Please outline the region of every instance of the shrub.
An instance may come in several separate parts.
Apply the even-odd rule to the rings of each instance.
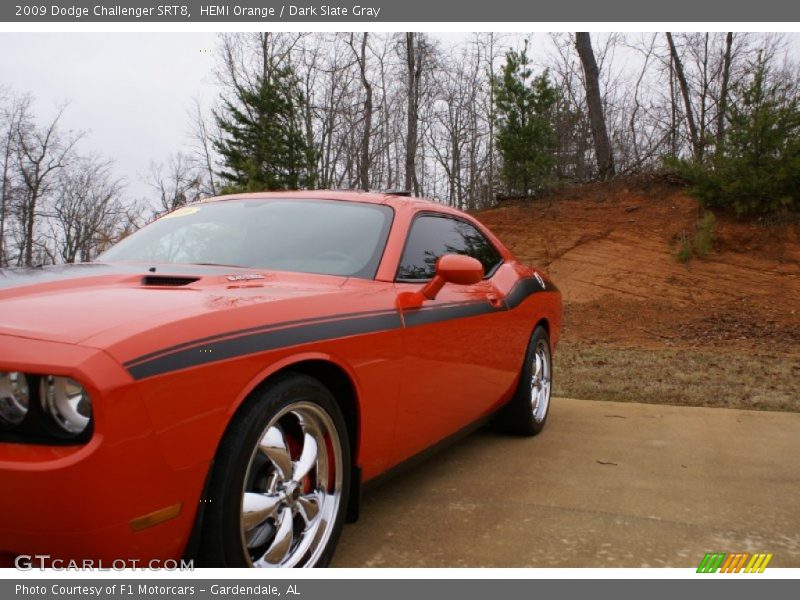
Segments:
[[[693,242],[693,246],[696,256],[701,257],[705,256],[712,251],[715,234],[716,222],[715,215],[710,211],[706,211],[701,219],[697,223]]]
[[[677,248],[675,252],[675,259],[679,262],[686,264],[694,257],[703,257],[709,254],[713,249],[713,245],[715,237],[716,221],[715,215],[710,211],[706,211],[697,222],[692,236],[686,230],[682,231],[677,237]]]
[[[737,100],[731,107],[726,137],[708,164],[699,164],[688,161],[674,161],[670,164],[692,184],[694,193],[704,206],[712,208],[731,209],[739,216],[768,214],[800,208],[800,114],[796,86],[784,79],[771,77],[765,61],[756,64],[750,79],[735,88]]]
[[[692,247],[690,242],[688,233],[686,231],[682,231],[678,237],[678,248],[675,255],[676,261],[683,263],[688,263],[692,257]]]

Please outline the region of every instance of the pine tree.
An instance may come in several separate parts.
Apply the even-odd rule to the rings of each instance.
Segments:
[[[502,77],[494,78],[496,114],[498,131],[496,139],[497,147],[502,159],[501,174],[509,194],[518,195],[529,195],[548,184],[555,162],[556,137],[552,121],[552,112],[557,99],[557,93],[550,83],[547,71],[534,77],[527,54],[527,42],[522,52],[510,51],[506,54],[506,62],[503,68]]]
[[[268,79],[260,78],[252,88],[240,85],[236,87],[235,101],[224,99],[222,110],[213,114],[222,135],[213,142],[223,161],[224,169],[218,174],[228,183],[223,192],[295,189],[313,187],[315,150],[307,144],[303,129],[299,107],[303,99],[293,72],[286,67],[274,71]]]
[[[730,108],[724,143],[709,165],[699,165],[692,163],[679,163],[679,167],[695,185],[695,192],[700,200],[708,206],[725,209],[731,208],[739,215],[765,214],[800,208],[800,108],[796,84],[783,76],[772,76],[766,62],[760,59],[752,68],[750,76],[734,89],[736,101]]]

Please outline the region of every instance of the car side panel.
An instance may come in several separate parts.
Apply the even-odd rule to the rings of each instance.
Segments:
[[[393,462],[402,461],[460,430],[489,412],[507,397],[518,372],[518,355],[527,335],[522,326],[501,307],[492,307],[488,298],[494,287],[489,280],[470,286],[445,285],[435,300],[424,302],[422,308],[405,310],[406,335],[400,397],[398,403],[398,430]],[[397,284],[401,286],[419,288],[419,284]],[[473,310],[481,314],[465,317]]]
[[[341,367],[351,379],[358,395],[359,429],[359,446],[356,450],[356,458],[366,478],[378,473],[386,467],[394,434],[395,406],[399,373],[397,365],[402,353],[402,332],[399,314],[393,307],[386,311],[378,309],[394,303],[394,293],[390,286],[373,282],[363,282],[361,294],[368,302],[350,308],[355,317],[290,326],[269,334],[274,336],[268,343],[286,343],[285,347],[267,351],[247,353],[248,346],[254,343],[248,333],[241,341],[244,353],[240,356],[144,377],[139,381],[139,390],[153,423],[166,459],[173,467],[180,468],[211,460],[232,415],[255,387],[272,374],[305,360],[326,360]],[[235,340],[224,340],[225,346],[198,346],[192,351],[203,352],[227,351]],[[294,343],[299,328],[304,337],[344,334],[343,337]],[[364,332],[348,336],[348,326],[362,327]],[[346,307],[327,307],[334,314],[344,314]],[[368,308],[381,314],[380,320],[369,314]]]

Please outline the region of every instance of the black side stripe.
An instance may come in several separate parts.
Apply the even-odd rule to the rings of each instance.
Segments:
[[[124,367],[128,368],[174,352],[186,348],[195,347],[217,341],[241,336],[252,333],[260,333],[294,326],[338,320],[348,320],[356,317],[380,315],[395,315],[397,310],[379,310],[334,314],[321,317],[316,317],[273,323],[232,331],[192,340],[143,355],[124,363]],[[453,302],[441,304],[431,308],[437,309],[464,304],[466,302]],[[422,310],[430,310],[426,308]]]
[[[126,362],[123,366],[127,368],[163,355],[172,353],[179,350],[230,338],[238,337],[252,333],[264,332],[302,324],[308,324],[348,318],[386,314],[395,314],[394,310],[380,310],[332,315],[281,322],[257,326],[196,339],[146,354]]]
[[[251,354],[297,345],[377,332],[436,323],[456,319],[472,317],[516,308],[530,295],[546,290],[535,277],[518,282],[506,297],[503,308],[495,308],[487,301],[454,302],[406,312],[402,315],[397,311],[369,311],[286,322],[235,331],[190,341],[141,356],[124,363],[125,367],[134,379],[138,380],[178,370]]]
[[[487,301],[478,301],[443,307],[433,307],[429,309],[421,309],[404,313],[404,319],[407,327],[411,327],[435,323],[455,319],[464,318],[496,312],[499,310],[495,308]]]
[[[401,328],[402,324],[399,313],[395,313],[308,324],[250,334],[214,342],[200,346],[183,349],[158,358],[139,363],[128,368],[129,373],[137,380],[184,368],[197,366],[249,354],[312,342]]]
[[[527,297],[535,293],[543,291],[548,291],[547,285],[542,283],[535,277],[530,277],[517,282],[505,299],[505,303],[508,309],[513,309],[520,305]]]

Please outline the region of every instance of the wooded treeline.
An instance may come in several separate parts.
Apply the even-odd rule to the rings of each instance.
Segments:
[[[769,154],[799,152],[783,138],[797,136],[798,66],[783,35],[746,33],[538,34],[531,45],[519,35],[476,32],[455,43],[424,33],[260,33],[220,34],[215,73],[220,96],[211,108],[195,104],[187,123],[195,142],[153,165],[147,177],[153,197],[131,202],[110,158],[84,154],[82,135],[61,128],[61,111],[46,121],[33,114],[31,97],[0,87],[0,267],[90,260],[101,249],[157,214],[204,196],[232,190],[304,188],[405,189],[469,211],[487,207],[508,196],[534,197],[547,188],[661,169],[667,164],[694,180],[723,170],[726,142],[733,138],[741,147],[743,127],[765,119],[764,110],[783,110],[783,137]],[[766,97],[753,104],[753,87],[759,78]],[[758,131],[773,132],[769,122]],[[736,146],[741,154],[754,150]]]

